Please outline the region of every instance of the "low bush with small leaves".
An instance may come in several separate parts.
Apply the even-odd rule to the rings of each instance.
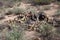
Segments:
[[[52,7],[48,6],[43,6],[43,7],[44,10],[48,10]]]
[[[24,36],[24,31],[25,30],[21,29],[23,27],[21,27],[17,25],[14,24],[10,26],[12,26],[12,31],[9,32],[6,36],[6,40],[26,40],[22,37]],[[18,28],[20,27],[20,29]]]
[[[15,4],[18,2],[21,2],[21,0],[0,0],[0,2],[2,5],[0,6],[4,6],[6,8],[12,8],[14,5]]]
[[[21,14],[25,12],[25,9],[19,8],[15,8],[11,9],[7,9],[9,10],[4,14],[7,15],[11,15],[12,14],[17,15]]]
[[[25,12],[25,10],[21,8],[13,8],[13,13],[17,15]]]
[[[53,1],[55,0],[34,0],[35,3],[40,4],[48,4],[52,2]]]
[[[57,17],[60,16],[60,9],[58,9],[53,16],[53,17]]]
[[[2,19],[6,19],[5,18],[3,14],[0,14],[0,20]]]
[[[60,15],[60,9],[58,9],[56,15]]]
[[[55,28],[49,24],[44,22],[43,21],[39,27],[39,33],[42,35],[40,35],[43,39],[44,40],[50,40],[54,34],[55,32]]]

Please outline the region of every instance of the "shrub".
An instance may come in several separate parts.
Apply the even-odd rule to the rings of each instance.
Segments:
[[[6,13],[4,14],[7,15],[12,15],[10,14],[18,15],[25,12],[25,10],[21,8],[14,8],[12,9],[8,9]]]
[[[23,40],[22,37],[22,31],[20,29],[20,32],[19,32],[15,30],[17,29],[13,30],[13,32],[9,33],[9,37],[8,35],[7,40]]]
[[[32,14],[36,14],[37,12],[36,8],[30,7],[29,6],[27,10],[28,14],[30,12],[32,12]]]
[[[44,10],[48,10],[52,7],[48,6],[43,6],[43,7]]]
[[[12,31],[9,32],[6,36],[6,40],[24,40],[23,36],[24,32],[22,28],[21,30],[21,26],[19,31],[19,26],[18,26],[14,24],[15,25],[11,25],[12,27]]]
[[[60,9],[58,9],[53,16],[53,17],[57,17],[60,16]]]
[[[18,15],[25,12],[25,10],[21,8],[13,8],[13,13],[16,15]]]
[[[48,4],[52,2],[54,0],[34,0],[35,3],[40,4]]]
[[[11,15],[13,10],[8,9],[7,13],[6,11],[5,14],[6,15]]]
[[[0,20],[5,19],[4,15],[2,14],[0,14]]]
[[[2,0],[1,2],[3,3],[5,8],[11,8],[17,3],[22,1],[20,0]]]
[[[60,15],[60,9],[58,9],[56,14]]]
[[[60,10],[59,8],[53,16],[53,26],[58,27],[60,27]]]
[[[50,40],[54,34],[55,32],[55,28],[52,26],[46,23],[42,22],[39,27],[39,33],[42,35],[40,35],[43,39],[44,40]]]

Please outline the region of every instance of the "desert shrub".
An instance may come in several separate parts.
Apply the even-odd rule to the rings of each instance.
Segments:
[[[54,0],[34,0],[35,3],[40,4],[48,4],[52,2]]]
[[[56,14],[60,15],[58,14],[60,14],[60,9],[58,9]]]
[[[60,9],[58,9],[53,16],[54,17],[60,16]]]
[[[60,5],[60,1],[56,1],[58,0],[54,1],[56,2],[56,4]]]
[[[22,8],[13,8],[13,13],[17,15],[25,12],[26,11]]]
[[[13,6],[18,7],[21,5],[21,2],[17,2],[19,3],[15,3],[15,5]]]
[[[1,0],[4,1],[9,1],[7,2],[11,1],[15,1],[13,2],[18,1],[22,1],[20,0]]]
[[[12,14],[17,15],[21,14],[25,12],[25,10],[21,8],[14,8],[12,9],[8,9],[6,13],[4,14],[8,15]]]
[[[4,15],[2,14],[0,14],[0,20],[5,19]]]
[[[8,9],[6,13],[5,11],[5,15],[11,15],[13,10],[9,9]]]
[[[20,0],[2,0],[0,1],[4,4],[2,5],[6,7],[4,8],[11,8],[17,3],[22,1]]]
[[[52,15],[53,19],[53,26],[58,27],[60,27],[60,9],[59,9],[54,13],[56,14]]]
[[[60,1],[60,0],[56,0],[59,1]]]
[[[28,14],[30,12],[32,12],[32,14],[36,14],[37,12],[36,8],[30,7],[28,7],[27,10]]]
[[[48,10],[52,7],[48,6],[43,6],[43,7],[44,10]]]
[[[39,33],[42,35],[40,35],[43,39],[44,40],[50,40],[54,34],[55,32],[55,28],[52,26],[46,23],[42,22],[40,26],[39,27]]]
[[[7,40],[24,40],[22,39],[23,35],[22,37],[22,31],[20,29],[20,32],[19,32],[15,30],[17,29],[13,30],[13,32],[9,33],[9,37],[8,35]]]
[[[15,1],[22,1],[20,0],[12,0]]]
[[[24,40],[23,35],[24,37],[24,30],[21,28],[23,27],[21,27],[17,25],[14,24],[10,26],[12,26],[12,31],[9,32],[6,36],[6,40]],[[20,27],[20,29],[18,28]]]

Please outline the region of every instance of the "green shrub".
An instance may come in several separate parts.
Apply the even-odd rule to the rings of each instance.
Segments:
[[[58,9],[56,13],[56,15],[60,15],[60,9]]]
[[[37,12],[36,8],[30,7],[29,6],[27,10],[28,14],[30,12],[32,12],[32,14],[36,14]]]
[[[22,8],[13,8],[13,13],[17,15],[25,12],[26,11]]]
[[[6,40],[22,40],[22,37],[21,39],[19,38],[23,36],[20,36],[23,34],[20,32],[14,31],[10,33]]]
[[[23,29],[21,29],[23,27],[20,27],[20,29],[19,31],[19,26],[18,26],[14,24],[15,25],[11,25],[12,27],[12,31],[9,32],[6,36],[6,40],[24,40],[23,36],[25,35],[23,35],[24,33]]]
[[[39,33],[42,35],[39,35],[43,37],[43,40],[50,40],[55,32],[55,28],[47,23],[42,22],[39,27]]]
[[[34,2],[38,4],[38,3],[47,4],[51,3],[53,0],[34,0]]]
[[[5,11],[5,15],[11,15],[13,10],[9,9],[8,9],[6,13]]]
[[[14,8],[12,9],[8,9],[6,13],[4,14],[9,15],[11,14],[18,15],[25,12],[25,10],[21,8]]]
[[[44,10],[48,10],[52,7],[48,6],[43,6],[43,7]]]
[[[58,9],[53,16],[53,17],[57,17],[60,16],[60,9]]]
[[[5,8],[11,8],[17,3],[22,1],[20,0],[1,0],[1,1],[3,4]]]

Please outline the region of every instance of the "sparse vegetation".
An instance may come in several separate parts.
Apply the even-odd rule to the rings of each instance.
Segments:
[[[60,29],[59,31],[60,27],[60,9],[58,9],[60,5],[56,5],[60,2],[58,2],[59,0],[58,0],[54,1],[56,0],[0,0],[0,34],[1,32],[0,37],[1,39],[0,40],[60,40],[60,37],[58,37],[60,34],[59,35]],[[57,4],[56,2],[56,1],[57,1]],[[30,2],[27,2],[28,1]],[[58,26],[55,26],[56,25]]]
[[[40,4],[49,4],[54,0],[34,0],[35,3]]]
[[[12,26],[12,31],[7,34],[9,35],[6,35],[6,40],[24,40],[23,35],[24,37],[24,32],[22,27],[21,26],[19,30],[19,26],[12,24],[14,25],[10,25]],[[22,28],[22,29],[21,30],[21,28]]]
[[[25,10],[21,8],[13,8],[13,11],[12,12],[17,15],[21,14],[25,12]]]
[[[44,10],[48,10],[52,7],[48,6],[44,6],[43,8]]]
[[[12,8],[14,9],[10,9],[4,14],[7,15],[11,15],[12,14],[17,15],[22,14],[26,11],[24,9],[20,8]]]
[[[60,9],[58,9],[56,13],[56,15],[60,15]]]
[[[37,10],[35,8],[31,7],[30,6],[27,10],[27,12],[32,12],[32,14],[36,14],[37,12]]]
[[[4,15],[0,14],[0,20],[5,18]]]
[[[9,9],[5,14],[6,15],[11,15],[12,14],[12,10]]]
[[[42,23],[39,28],[40,33],[39,31],[40,34],[42,35],[39,36],[43,37],[43,40],[50,40],[55,32],[55,28],[47,23],[42,22]]]
[[[55,17],[60,16],[60,9],[58,9],[53,16],[55,16],[53,17],[57,16]]]

